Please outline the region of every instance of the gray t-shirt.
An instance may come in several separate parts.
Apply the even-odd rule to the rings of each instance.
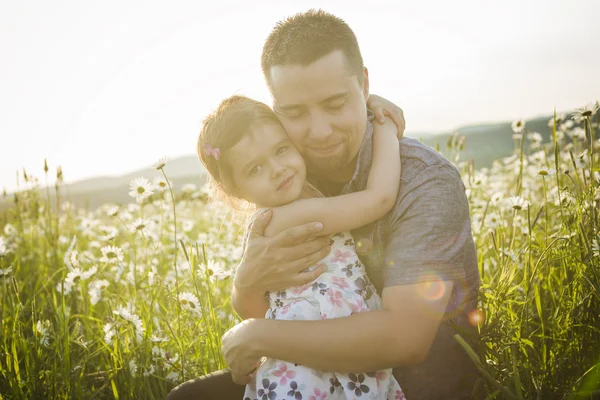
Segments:
[[[427,281],[433,277],[454,281],[453,289],[445,315],[426,360],[419,365],[394,369],[394,373],[409,400],[472,398],[473,387],[479,375],[474,365],[454,337],[457,332],[473,346],[477,345],[477,330],[469,324],[468,314],[476,308],[479,285],[479,276],[476,253],[471,230],[469,208],[464,185],[457,169],[439,153],[414,139],[402,138],[400,142],[401,178],[399,193],[395,206],[385,217],[373,223],[352,231],[360,257],[367,269],[369,277],[380,292],[384,287]],[[323,181],[316,181],[318,188],[327,195],[345,194],[365,189],[372,160],[372,124],[368,123],[367,130],[358,155],[356,169],[352,180],[338,193]]]

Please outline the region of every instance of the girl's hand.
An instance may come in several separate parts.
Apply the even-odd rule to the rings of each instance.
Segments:
[[[383,124],[386,116],[390,117],[397,127],[398,129],[398,139],[402,138],[405,130],[405,120],[403,110],[388,100],[379,96],[370,93],[367,103],[368,108],[373,111],[375,115],[375,119],[379,124]]]

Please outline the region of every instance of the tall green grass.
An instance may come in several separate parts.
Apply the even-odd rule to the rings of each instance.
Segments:
[[[239,258],[243,220],[234,216],[223,204],[207,202],[205,189],[187,185],[176,192],[171,189],[167,165],[157,169],[165,176],[152,182],[132,181],[132,194],[140,200],[117,207],[108,204],[94,211],[75,207],[65,197],[60,169],[57,184],[40,190],[39,181],[22,171],[23,189],[14,195],[14,207],[0,217],[0,320],[0,397],[4,399],[163,399],[176,383],[226,366],[220,352],[220,336],[238,321],[229,303],[230,275]],[[451,159],[460,167],[468,193],[482,281],[480,307],[471,320],[481,328],[480,349],[471,349],[457,336],[482,371],[480,384],[490,398],[574,399],[599,397],[600,383],[600,242],[598,218],[600,195],[600,142],[594,137],[599,125],[582,108],[578,123],[558,116],[553,122],[553,141],[544,144],[536,134],[515,126],[515,153],[488,169],[476,170],[472,163],[460,161],[460,151],[469,141],[456,137],[447,144]]]

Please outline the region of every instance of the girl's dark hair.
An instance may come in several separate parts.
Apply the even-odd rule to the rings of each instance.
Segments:
[[[209,180],[214,196],[227,200],[233,205],[235,199],[242,200],[233,182],[232,175],[227,158],[227,151],[233,147],[258,124],[265,123],[274,123],[280,125],[278,118],[269,106],[263,103],[244,96],[235,95],[221,101],[217,109],[204,119],[197,144],[197,152],[200,160],[209,174]]]

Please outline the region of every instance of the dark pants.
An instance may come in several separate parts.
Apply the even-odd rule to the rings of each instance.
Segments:
[[[217,371],[183,383],[172,390],[168,395],[167,400],[242,400],[245,389],[245,385],[239,385],[234,383],[232,379],[231,374],[227,369],[221,371]]]

